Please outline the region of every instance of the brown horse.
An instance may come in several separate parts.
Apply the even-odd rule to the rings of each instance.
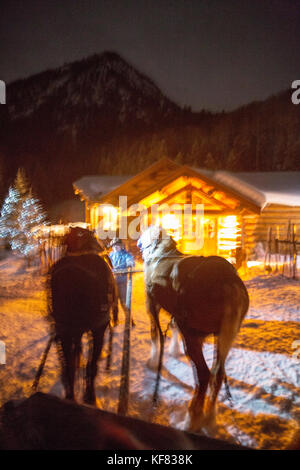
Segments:
[[[94,384],[97,371],[97,363],[102,350],[104,334],[110,320],[110,312],[113,311],[113,320],[117,323],[118,305],[117,292],[111,268],[105,258],[99,255],[103,248],[91,231],[77,227],[71,228],[64,241],[66,248],[66,255],[54,264],[50,271],[50,318],[52,319],[56,338],[62,363],[62,377],[66,398],[75,400],[74,388],[75,376],[80,364],[81,344],[82,335],[86,332],[90,334],[89,355],[86,370],[86,386],[84,401],[91,404],[96,404],[96,397]]]
[[[243,319],[247,312],[249,305],[248,292],[233,266],[223,258],[216,256],[205,257],[201,256],[185,256],[177,250],[175,241],[170,237],[159,227],[150,226],[142,235],[139,240],[138,245],[142,252],[145,265],[146,302],[151,321],[152,355],[149,362],[150,367],[158,366],[159,373],[162,365],[164,339],[159,319],[159,312],[162,307],[173,316],[184,339],[186,353],[193,363],[196,386],[189,408],[185,424],[189,430],[198,431],[204,426],[212,425],[215,418],[215,407],[218,394],[225,376],[225,361],[234,339],[239,330]],[[213,366],[210,372],[204,358],[202,349],[204,340],[210,333],[215,336],[216,352]],[[210,388],[210,395],[206,398],[208,387]],[[160,351],[157,345],[160,341]]]

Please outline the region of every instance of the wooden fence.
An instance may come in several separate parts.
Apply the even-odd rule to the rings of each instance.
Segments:
[[[289,221],[285,237],[281,238],[279,235],[279,231],[269,226],[268,233],[267,246],[265,254],[264,266],[266,271],[271,272],[278,273],[281,271],[282,275],[295,279],[297,278],[297,258],[300,248],[300,241],[297,240],[296,225]]]

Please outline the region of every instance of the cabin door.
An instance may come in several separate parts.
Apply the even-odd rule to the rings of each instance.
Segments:
[[[216,255],[217,253],[217,245],[218,247],[217,240],[218,240],[217,235],[218,226],[217,223],[217,218],[215,217],[205,217],[204,224],[204,240],[203,255],[206,256]]]
[[[180,249],[185,253],[189,254],[209,256],[210,255],[217,255],[217,217],[206,217],[206,216],[202,218],[201,229],[202,233],[199,239],[185,239],[183,238],[180,242]],[[193,227],[194,233],[196,233],[196,229],[197,228]]]

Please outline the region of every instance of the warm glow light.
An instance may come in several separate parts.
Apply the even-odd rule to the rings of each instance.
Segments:
[[[96,227],[96,207],[92,206],[94,207],[91,207],[90,211],[90,215],[91,225],[94,230]]]
[[[168,213],[166,214],[158,214],[156,219],[155,221],[155,225],[160,226],[164,229],[165,229],[168,235],[172,236],[172,238],[176,241],[177,241],[181,238],[180,235],[180,217],[174,214]]]
[[[262,261],[254,260],[250,260],[248,261],[247,262],[247,267],[249,268],[259,266],[261,266],[265,263]]]
[[[162,196],[160,192],[158,191],[156,191],[147,197],[139,201],[139,203],[147,208],[151,207],[153,204],[157,204],[162,198]]]
[[[218,247],[219,251],[229,251],[237,249],[237,240],[240,233],[239,225],[236,216],[227,216],[223,217],[219,217],[218,241]]]
[[[66,234],[68,230],[68,225],[64,225],[60,224],[60,225],[37,226],[35,226],[32,230],[33,233],[38,237],[46,237],[51,235],[54,236],[62,236]]]
[[[179,228],[179,221],[175,214],[167,214],[162,217],[162,224],[163,228],[167,229],[171,229],[176,230]]]
[[[40,237],[59,236],[63,236],[68,232],[70,227],[79,227],[83,228],[88,229],[90,224],[83,222],[77,222],[73,223],[66,224],[46,225],[41,225],[33,227],[31,231],[35,236],[39,238]]]
[[[112,206],[103,206],[102,209],[103,220],[103,224],[102,226],[104,230],[116,230],[117,228],[118,210],[116,207]]]

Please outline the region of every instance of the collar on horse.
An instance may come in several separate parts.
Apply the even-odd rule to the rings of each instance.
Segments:
[[[145,247],[145,250],[149,249],[152,245],[154,247],[153,248],[148,260],[146,260],[146,264],[148,265],[154,262],[159,263],[161,260],[170,258],[177,259],[187,256],[177,250],[176,246],[172,243],[170,243],[170,240],[163,240],[159,239],[154,242]],[[160,244],[164,244],[163,245],[160,250]],[[163,243],[167,241],[169,243]]]
[[[149,264],[154,261],[157,263],[165,259],[170,259],[170,258],[174,259],[178,259],[186,257],[186,255],[176,250],[170,250],[170,251],[164,254],[157,256],[153,256],[153,258],[146,263]]]

